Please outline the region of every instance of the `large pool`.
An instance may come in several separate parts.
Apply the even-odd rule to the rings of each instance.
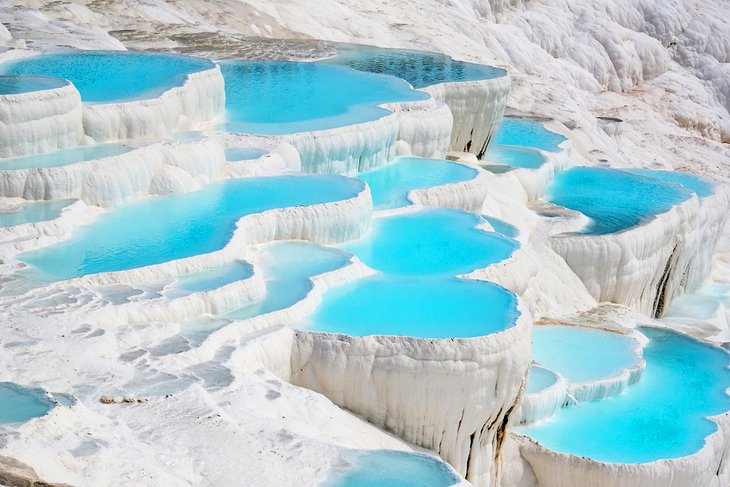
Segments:
[[[33,418],[42,416],[49,412],[54,406],[54,402],[50,400],[42,390],[38,389],[25,388],[12,383],[4,382],[0,382],[0,424],[8,424],[21,423],[29,420]]]
[[[622,231],[643,224],[647,219],[670,210],[674,206],[691,197],[692,191],[672,182],[616,169],[589,167],[575,167],[558,173],[546,190],[546,198],[553,203],[581,212],[592,220],[581,232],[585,234],[600,235]]]
[[[210,185],[201,190],[186,194],[170,196],[129,204],[110,211],[94,223],[77,229],[70,239],[50,247],[21,255],[22,260],[40,269],[47,278],[62,280],[89,274],[137,268],[215,251],[223,248],[232,236],[237,221],[243,216],[276,208],[316,204],[352,198],[364,189],[364,184],[359,180],[336,176],[279,176],[230,180]]]
[[[70,200],[62,200],[44,201],[25,203],[18,208],[12,211],[6,211],[0,212],[0,228],[10,227],[22,224],[30,223],[34,223],[52,220],[59,217],[62,209],[77,200]]]
[[[36,76],[28,75],[24,76],[8,75],[0,75],[0,95],[11,95],[55,89],[68,85],[67,81],[62,79],[44,76]]]
[[[373,203],[376,210],[401,207],[411,204],[407,194],[412,190],[427,188],[453,183],[465,181],[475,178],[478,173],[476,169],[446,160],[427,159],[415,157],[400,157],[388,165],[368,172],[360,173],[357,177],[365,181],[370,187],[373,199]]]
[[[70,80],[81,94],[82,101],[92,103],[105,103],[157,97],[170,88],[182,85],[188,74],[214,68],[215,64],[207,59],[171,54],[118,51],[74,51],[33,56],[0,64],[0,74],[30,74],[48,76]]]
[[[641,463],[664,459],[677,458],[695,453],[702,448],[705,438],[717,430],[717,425],[706,417],[730,410],[730,399],[725,391],[730,385],[729,355],[726,351],[703,344],[680,334],[660,329],[646,328],[640,330],[651,340],[644,350],[646,368],[639,382],[627,388],[622,394],[599,401],[582,403],[561,409],[549,420],[519,429],[521,433],[528,435],[552,450],[590,458],[599,461],[619,463]]]
[[[59,167],[86,161],[115,156],[131,151],[135,147],[114,143],[103,144],[83,146],[37,155],[6,159],[0,159],[0,170],[14,170],[38,168],[46,168]]]
[[[505,116],[502,120],[497,131],[492,139],[491,144],[501,145],[522,146],[530,147],[552,152],[557,152],[562,149],[558,146],[567,139],[563,136],[546,129],[542,120],[535,119]]]
[[[389,102],[426,100],[429,95],[412,89],[405,81],[393,77],[361,72],[344,67],[320,63],[261,60],[241,60],[237,61],[225,61],[220,64],[225,79],[226,99],[226,118],[225,129],[231,132],[270,135],[277,135],[329,129],[378,119],[390,113],[377,105]]]

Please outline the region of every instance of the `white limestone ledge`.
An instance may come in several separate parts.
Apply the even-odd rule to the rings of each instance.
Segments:
[[[554,376],[555,382],[548,386],[533,393],[524,393],[519,409],[515,413],[515,421],[521,424],[529,424],[549,418],[564,406],[567,396],[567,382],[560,374],[533,363],[531,369],[539,368],[548,372]]]
[[[55,241],[71,233],[73,229],[83,224],[86,219],[86,205],[80,201],[76,201],[61,209],[59,216],[50,220],[32,223],[26,223],[10,227],[0,228],[0,244],[3,244],[0,255],[15,254],[37,248],[44,242]]]
[[[259,149],[267,152],[256,159],[237,161],[226,161],[224,171],[227,177],[232,178],[254,177],[291,172],[301,172],[301,161],[299,153],[291,144],[277,140],[267,136],[245,135],[230,133],[220,134],[219,139],[225,145],[226,149]]]
[[[477,171],[475,177],[466,181],[453,183],[427,188],[411,190],[408,194],[408,198],[413,204],[424,206],[460,209],[473,212],[479,212],[482,207],[487,196],[491,175],[479,168],[462,163],[454,162],[471,168]]]

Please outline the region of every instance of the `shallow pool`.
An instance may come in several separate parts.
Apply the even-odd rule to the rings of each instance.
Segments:
[[[558,376],[553,371],[549,370],[535,364],[531,364],[527,386],[525,392],[527,394],[531,394],[539,392],[552,386],[558,382]]]
[[[225,156],[226,160],[234,162],[241,161],[257,159],[264,155],[270,151],[256,148],[229,148],[225,150]]]
[[[44,76],[23,75],[19,76],[15,75],[0,75],[0,95],[11,95],[39,91],[55,89],[68,85],[67,80]]]
[[[52,220],[59,217],[62,209],[77,200],[60,200],[44,201],[25,203],[14,211],[0,212],[0,228],[10,227],[28,223],[34,223]]]
[[[561,150],[559,146],[566,138],[545,128],[543,121],[535,119],[505,116],[502,120],[497,131],[492,139],[491,144],[501,145],[522,146],[531,147],[552,152],[557,152]]]
[[[353,465],[345,470],[334,472],[328,480],[322,486],[324,487],[449,487],[459,483],[460,479],[448,465],[438,458],[419,453],[384,450],[356,451],[349,454],[347,460]]]
[[[115,156],[131,151],[135,148],[120,144],[112,143],[110,144],[103,144],[84,146],[42,154],[8,159],[0,159],[0,170],[14,170],[38,168],[46,168],[59,167],[86,161]]]
[[[367,183],[370,187],[373,199],[373,203],[376,210],[401,207],[411,204],[408,198],[408,194],[411,190],[427,188],[453,183],[465,181],[475,178],[478,174],[477,170],[460,164],[445,160],[427,159],[415,157],[400,157],[388,165],[368,172],[360,173],[357,177]]]
[[[25,388],[15,384],[6,382],[0,382],[0,424],[6,424],[21,423],[46,414],[56,405],[46,395],[43,390],[32,388]]]
[[[558,173],[546,190],[546,199],[555,204],[579,211],[589,217],[592,221],[579,233],[601,235],[622,231],[642,224],[651,217],[668,211],[674,206],[691,197],[691,191],[676,184],[616,169],[589,167],[575,167]]]
[[[225,61],[220,64],[226,84],[226,130],[232,132],[269,135],[278,135],[326,129],[374,120],[382,117],[391,112],[377,106],[383,103],[401,101],[414,101],[427,99],[429,95],[412,89],[405,81],[393,77],[361,72],[345,67],[321,63],[260,60]]]
[[[172,294],[180,293],[183,294],[210,291],[232,283],[238,281],[246,279],[253,275],[253,268],[249,263],[242,261],[233,261],[233,262],[219,266],[197,273],[185,275],[178,278],[173,285],[171,289]]]
[[[364,189],[364,184],[359,180],[336,176],[280,176],[229,180],[212,184],[201,190],[185,194],[164,197],[128,204],[112,210],[93,223],[76,230],[70,239],[47,248],[20,255],[22,260],[40,269],[47,278],[59,280],[90,274],[131,269],[215,251],[223,248],[232,236],[237,221],[243,216],[277,208],[324,203],[353,197]]]
[[[548,421],[517,429],[553,450],[586,457],[600,461],[620,463],[641,463],[664,459],[677,458],[695,453],[703,446],[705,437],[715,432],[718,427],[706,417],[730,410],[730,399],[724,391],[730,386],[729,356],[726,351],[703,344],[680,334],[660,329],[644,328],[640,330],[651,340],[643,352],[647,365],[640,381],[629,387],[620,395],[599,401],[582,403],[561,409]]]
[[[693,174],[684,172],[676,171],[650,170],[643,169],[626,169],[626,171],[643,176],[657,179],[671,183],[675,183],[693,191],[701,198],[709,196],[713,194],[716,183],[702,178]]]
[[[455,275],[472,271],[506,259],[519,247],[518,243],[501,235],[476,228],[483,220],[477,215],[459,210],[429,208],[406,214],[374,219],[368,233],[361,239],[344,244],[343,249],[354,254],[369,267],[385,273],[399,275]]]
[[[481,215],[492,227],[494,231],[508,238],[513,239],[517,238],[519,235],[519,230],[514,226],[500,219],[486,215]]]
[[[522,147],[510,145],[506,145],[490,144],[483,159],[490,162],[502,164],[516,168],[521,168],[536,169],[546,162],[547,159],[538,151],[529,147]]]
[[[37,55],[0,64],[0,74],[31,74],[55,77],[70,80],[81,94],[82,101],[92,103],[105,103],[157,97],[170,88],[182,85],[188,74],[214,68],[215,64],[211,60],[173,54],[119,51],[74,51],[70,52]]]

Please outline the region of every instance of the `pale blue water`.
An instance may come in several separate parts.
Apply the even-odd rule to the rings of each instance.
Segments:
[[[531,148],[527,147],[522,147],[510,145],[500,145],[492,143],[489,146],[483,159],[492,162],[507,165],[511,167],[535,169],[545,163],[547,159],[542,154]]]
[[[529,377],[525,393],[528,394],[539,392],[553,385],[557,382],[558,378],[555,373],[537,365],[532,364],[530,368]]]
[[[32,74],[56,77],[71,81],[81,94],[82,101],[93,103],[106,103],[158,97],[169,88],[182,85],[188,74],[213,68],[215,64],[207,59],[171,54],[118,51],[75,51],[70,52],[39,55],[0,64],[0,74]]]
[[[34,168],[44,168],[59,167],[81,162],[119,155],[130,151],[135,148],[120,144],[113,143],[111,144],[103,144],[84,146],[48,153],[24,157],[5,159],[0,159],[0,170],[14,170]]]
[[[226,84],[226,104],[227,120],[224,129],[231,132],[271,135],[278,135],[326,129],[374,120],[387,115],[388,111],[376,105],[388,102],[425,100],[430,96],[425,93],[413,90],[405,81],[392,77],[360,72],[345,67],[321,63],[260,60],[223,61],[220,65]]]
[[[634,352],[635,340],[626,335],[588,328],[568,326],[545,325],[535,327],[533,331],[533,360],[546,368],[559,373],[570,382],[581,383],[610,378],[615,376],[623,370],[636,365],[640,360]]]
[[[474,227],[483,221],[478,215],[454,209],[424,209],[413,213],[374,219],[368,233],[361,239],[341,245],[343,249],[354,254],[368,266],[385,273],[399,275],[452,275],[464,273],[507,259],[517,247],[518,243],[495,233],[482,231]]]
[[[226,314],[227,317],[235,319],[246,319],[286,308],[305,298],[312,288],[311,277],[343,267],[350,261],[350,255],[337,249],[326,247],[303,241],[285,241],[271,243],[264,248],[272,263],[263,270],[267,291],[265,299],[259,302],[252,303]]]
[[[629,387],[620,395],[599,401],[582,403],[561,409],[549,420],[517,430],[553,450],[587,457],[599,461],[621,463],[641,463],[681,457],[695,453],[703,446],[704,438],[716,431],[717,426],[706,417],[730,410],[730,400],[724,390],[730,386],[729,356],[726,351],[705,345],[677,333],[645,327],[641,331],[651,340],[644,352],[647,365],[640,381]]]
[[[234,282],[246,279],[253,275],[253,268],[249,263],[242,261],[235,261],[197,273],[179,277],[174,284],[176,290],[183,291],[188,293],[203,292],[218,288]]]
[[[59,217],[62,209],[76,200],[53,200],[51,201],[44,201],[28,203],[23,204],[17,211],[7,212],[0,212],[0,227],[10,227],[27,223],[34,223],[51,220]]]
[[[513,326],[519,315],[515,295],[492,282],[466,280],[449,277],[438,278],[376,276],[359,279],[327,291],[317,309],[307,320],[306,328],[324,332],[341,333],[353,336],[384,335],[396,335],[423,338],[467,338],[487,335],[501,331]]]
[[[15,384],[6,382],[0,382],[0,424],[6,424],[21,423],[46,414],[54,407],[54,402],[49,399],[41,389],[29,388],[25,388]]]
[[[519,234],[519,230],[514,226],[498,218],[485,215],[481,216],[493,227],[494,231],[502,235],[511,239],[515,239]]]
[[[325,61],[331,63],[345,65],[358,70],[367,72],[385,74],[404,79],[417,89],[445,82],[472,81],[495,78],[505,76],[507,72],[499,68],[455,60],[443,54],[423,51],[381,48],[361,45],[343,43],[337,45],[338,55]]]
[[[545,128],[543,122],[527,118],[511,117],[504,117],[501,122],[499,127],[490,144],[504,145],[523,146],[531,147],[552,152],[557,152],[561,150],[559,144],[566,140],[564,136],[552,132]]]
[[[66,80],[51,77],[41,76],[28,76],[0,75],[0,95],[9,95],[40,91],[60,88],[69,84]]]
[[[460,479],[446,463],[437,458],[425,454],[385,450],[372,450],[374,451],[353,452],[348,456],[348,460],[353,466],[349,469],[333,473],[329,479],[323,483],[321,487],[447,487],[457,484]]]
[[[358,180],[336,176],[281,176],[230,180],[210,185],[199,191],[128,204],[112,210],[97,221],[76,230],[71,239],[41,250],[20,255],[22,260],[40,269],[48,278],[59,280],[95,273],[132,269],[215,251],[224,247],[232,235],[237,221],[243,216],[275,208],[317,204],[350,198],[362,191],[365,184]]]
[[[672,183],[616,169],[585,167],[576,167],[558,173],[546,190],[546,199],[558,205],[582,212],[592,220],[580,233],[598,235],[617,232],[643,224],[649,218],[667,211],[674,206],[691,197],[691,191]]]
[[[370,187],[373,199],[373,203],[376,210],[407,206],[412,203],[407,199],[409,190],[427,188],[474,179],[478,173],[477,170],[463,165],[444,160],[428,159],[413,157],[400,157],[388,165],[368,172],[360,173],[357,177],[365,181]]]
[[[235,162],[238,161],[251,160],[256,159],[268,153],[268,151],[266,150],[255,148],[229,148],[225,150],[225,156],[227,161],[231,161]]]
[[[626,171],[643,176],[659,179],[671,183],[675,183],[693,191],[701,198],[708,196],[713,194],[716,183],[702,178],[693,174],[679,171],[666,171],[639,169],[626,169]]]

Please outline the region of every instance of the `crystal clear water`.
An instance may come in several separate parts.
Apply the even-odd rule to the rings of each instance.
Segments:
[[[103,144],[84,146],[37,155],[6,159],[0,159],[0,170],[14,170],[36,168],[46,168],[59,167],[81,162],[119,155],[130,151],[135,148],[120,144],[113,143],[111,144]]]
[[[483,158],[490,162],[502,164],[516,168],[523,168],[536,169],[546,162],[547,159],[539,152],[528,147],[523,147],[507,145],[490,144],[486,153]]]
[[[174,284],[174,289],[186,293],[192,293],[210,291],[234,282],[246,279],[253,275],[253,268],[249,263],[242,261],[235,261],[197,273],[179,277]]]
[[[706,417],[730,410],[730,399],[725,391],[730,385],[729,355],[726,351],[706,345],[674,332],[649,328],[640,329],[651,340],[644,352],[647,365],[640,381],[626,389],[622,394],[599,401],[582,403],[561,409],[549,420],[518,429],[552,450],[591,458],[598,461],[622,463],[641,463],[681,457],[695,453],[703,446],[705,437],[715,432],[718,427]]]
[[[36,389],[24,388],[15,384],[6,382],[0,382],[0,424],[6,424],[21,423],[29,420],[33,418],[42,416],[49,412],[54,406],[54,402],[49,399],[42,390]]]
[[[23,204],[18,210],[7,212],[0,212],[0,228],[10,227],[27,223],[34,223],[51,220],[59,217],[62,209],[74,202],[76,200],[54,200],[52,201],[44,201],[28,203]]]
[[[56,77],[71,81],[81,94],[82,101],[93,103],[106,103],[158,97],[169,88],[182,85],[188,74],[213,68],[215,64],[210,60],[173,54],[149,53],[122,51],[76,51],[70,52],[38,55],[0,64],[0,74],[32,74]]]
[[[372,171],[361,173],[357,177],[365,181],[370,187],[373,199],[373,203],[376,210],[407,206],[412,203],[408,200],[408,194],[410,190],[427,188],[474,179],[478,173],[477,170],[463,165],[444,160],[427,159],[414,157],[400,157],[390,164]]]
[[[570,382],[577,383],[589,382],[614,377],[624,370],[640,363],[640,359],[635,352],[636,340],[627,335],[595,329],[571,326],[544,325],[535,327],[533,331],[533,360],[542,366],[558,373]]]
[[[421,51],[382,48],[351,44],[337,44],[338,55],[325,62],[343,65],[362,71],[389,75],[404,79],[417,89],[445,82],[472,81],[488,79],[505,76],[507,71],[495,67],[454,60],[448,56],[437,53]]]
[[[323,296],[322,302],[317,309],[307,320],[306,328],[333,333],[341,333],[353,336],[382,335],[394,335],[424,338],[465,338],[482,336],[502,331],[514,325],[518,315],[516,295],[491,282],[466,280],[449,277],[437,278],[408,277],[378,275],[356,280],[329,290]]]
[[[557,152],[561,150],[559,144],[566,140],[564,136],[552,132],[545,128],[542,121],[527,118],[511,117],[504,117],[501,122],[499,127],[490,144],[534,147],[538,149],[553,152]]]
[[[225,150],[225,157],[227,161],[234,161],[232,162],[240,161],[257,159],[262,156],[269,152],[266,150],[255,148],[229,148]]]
[[[243,216],[275,208],[317,204],[351,198],[363,190],[365,184],[358,180],[337,176],[281,176],[230,180],[209,185],[199,191],[128,204],[112,210],[95,222],[76,230],[70,239],[47,248],[20,255],[22,260],[40,269],[47,278],[61,280],[89,274],[137,268],[215,251],[223,248],[232,236],[237,221]]]
[[[353,466],[349,469],[336,472],[324,483],[322,487],[448,487],[456,484],[461,480],[446,463],[437,458],[425,454],[384,450],[373,450],[375,451],[353,452],[348,456],[348,460]]]
[[[288,134],[309,131],[322,130],[374,120],[386,115],[390,112],[376,105],[389,102],[423,100],[429,98],[427,94],[412,89],[405,81],[392,77],[360,72],[341,66],[320,63],[259,60],[224,62],[220,64],[226,83],[226,104],[227,118],[225,129],[231,132],[272,135]]]
[[[693,191],[701,198],[708,196],[713,194],[716,183],[702,178],[693,174],[677,171],[664,171],[640,169],[626,169],[631,173],[662,180],[671,183],[675,183]]]
[[[61,88],[69,83],[62,79],[43,76],[30,76],[0,75],[0,95],[11,95],[39,91]]]
[[[485,215],[481,216],[493,227],[494,231],[508,238],[513,239],[517,238],[519,234],[519,230],[514,226],[498,218]]]
[[[553,385],[557,382],[558,378],[554,372],[534,364],[532,364],[530,368],[528,382],[525,393],[530,394],[539,392]]]
[[[476,228],[483,220],[475,214],[453,209],[424,209],[412,213],[374,219],[368,233],[361,239],[343,244],[343,249],[354,254],[369,267],[386,273],[398,275],[452,275],[470,272],[508,258],[518,246],[517,242],[492,232],[486,232]]]
[[[691,197],[691,191],[672,183],[616,169],[588,167],[576,167],[558,173],[546,190],[546,198],[553,203],[584,213],[592,221],[579,233],[599,235],[617,232],[643,224],[647,219],[670,210],[674,206]]]

